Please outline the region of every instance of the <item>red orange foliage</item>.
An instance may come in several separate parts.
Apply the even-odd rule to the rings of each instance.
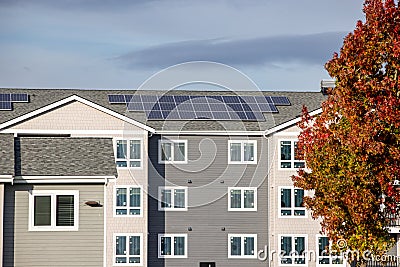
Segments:
[[[400,180],[400,10],[399,4],[392,0],[366,0],[364,4],[365,22],[358,22],[355,30],[346,36],[340,54],[334,54],[333,58],[325,66],[331,77],[336,78],[336,86],[322,106],[322,112],[319,117],[311,118],[305,108],[300,126],[302,131],[299,137],[298,147],[303,149],[308,170],[301,170],[293,179],[295,186],[308,190],[314,190],[315,196],[305,198],[305,203],[311,210],[314,218],[322,218],[322,230],[334,241],[342,238],[346,240],[350,249],[369,250],[380,254],[394,244],[387,231],[388,221],[385,212],[397,213],[399,209],[400,193],[393,185],[393,180]],[[383,213],[380,209],[382,193],[386,195],[385,202],[386,209]]]

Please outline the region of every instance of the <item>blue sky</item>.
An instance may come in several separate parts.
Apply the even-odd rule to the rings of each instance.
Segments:
[[[263,90],[319,91],[320,79],[330,79],[323,66],[335,51],[339,51],[345,35],[353,30],[357,20],[363,19],[362,0],[205,0],[201,1],[181,0],[118,0],[0,0],[0,87],[59,88],[137,88],[151,75],[173,65],[190,61],[212,61],[228,65],[244,73]]]

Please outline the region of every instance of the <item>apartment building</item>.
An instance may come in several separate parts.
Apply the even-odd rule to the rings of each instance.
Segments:
[[[322,255],[321,250],[330,242],[319,234],[319,222],[313,220],[302,204],[302,196],[309,193],[293,187],[290,177],[305,163],[296,156],[296,141],[299,130],[296,126],[303,104],[316,114],[325,97],[322,93],[292,92],[160,91],[24,89],[0,89],[0,230],[2,266],[170,266],[176,267],[198,266],[202,267],[227,266],[341,266],[342,260]],[[316,251],[316,260],[310,260],[288,252],[310,250]],[[267,249],[274,258],[262,259]],[[287,252],[283,258],[277,256],[282,252]]]

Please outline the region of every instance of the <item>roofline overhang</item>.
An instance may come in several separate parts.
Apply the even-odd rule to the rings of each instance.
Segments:
[[[287,128],[296,124],[301,121],[301,117],[298,117],[289,121],[274,127],[268,130],[264,131],[264,136],[268,136],[272,134]],[[309,113],[311,117],[319,114],[322,113],[322,108],[320,108],[318,109],[313,111]]]
[[[15,176],[12,183],[19,184],[71,184],[96,183],[107,184],[111,180],[115,180],[117,176],[35,176],[24,175],[20,176]]]
[[[155,134],[166,135],[198,135],[202,136],[207,135],[214,135],[235,136],[262,136],[264,135],[264,131],[166,131],[160,130],[162,131],[156,131]]]
[[[71,96],[66,98],[28,113],[11,120],[4,123],[0,124],[0,130],[11,126],[23,121],[31,118],[58,107],[65,104],[69,103],[73,101],[77,101],[84,104],[117,118],[150,132],[154,133],[155,129],[118,113],[109,109],[92,102],[76,95]]]
[[[0,175],[0,183],[13,183],[13,175]]]

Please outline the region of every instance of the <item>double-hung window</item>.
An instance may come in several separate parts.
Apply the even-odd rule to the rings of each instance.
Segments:
[[[228,258],[257,258],[257,235],[255,234],[229,234],[228,237]]]
[[[159,163],[187,163],[187,140],[160,140],[159,143]]]
[[[253,187],[229,187],[228,190],[229,194],[228,195],[228,210],[231,211],[257,211],[257,188]]]
[[[280,244],[279,259],[280,265],[295,265],[297,266],[302,265],[306,265],[307,235],[280,235]]]
[[[187,234],[159,234],[158,237],[158,257],[161,258],[187,258]]]
[[[158,193],[159,205],[159,210],[162,211],[162,210],[185,211],[187,210],[187,200],[188,196],[187,191],[188,187],[159,187]]]
[[[328,238],[329,237],[318,235],[317,238],[317,246],[318,250],[317,259],[317,265],[322,266],[344,266],[345,264],[344,260],[343,259],[343,255],[340,254],[340,252],[331,250],[331,243]]]
[[[297,145],[297,141],[289,140],[282,140],[281,142],[280,140],[279,161],[279,168],[282,169],[293,169],[304,168],[305,166],[304,155],[300,154],[298,150]]]
[[[54,191],[46,190],[31,190],[29,196],[29,231],[74,231],[78,230],[79,204],[79,191],[77,190]]]
[[[135,217],[142,216],[143,211],[142,206],[142,188],[139,186],[115,186],[115,210],[114,216],[130,216]]]
[[[229,148],[228,151],[228,163],[233,164],[256,164],[257,162],[257,141],[255,140],[229,140],[228,143]]]
[[[142,168],[142,140],[138,139],[128,140],[130,139],[119,139],[117,140],[116,141],[116,163],[117,167]]]
[[[306,209],[303,203],[304,194],[304,190],[292,187],[279,187],[279,217],[297,217],[306,216]]]
[[[114,261],[113,266],[142,266],[143,264],[143,234],[114,234]]]

